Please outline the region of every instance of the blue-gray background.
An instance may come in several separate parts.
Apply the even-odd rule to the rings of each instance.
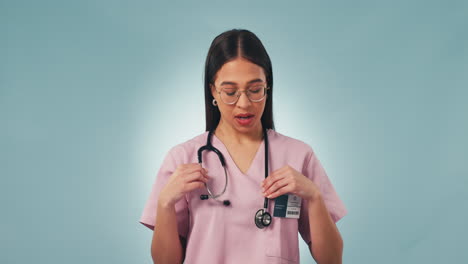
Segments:
[[[468,3],[463,1],[228,1],[161,2],[157,1],[0,1],[0,162],[1,188],[0,263],[150,263],[151,231],[138,222],[159,166],[170,147],[204,132],[203,63],[210,44],[215,35],[232,28],[247,28],[259,36],[272,59],[274,76],[274,115],[277,131],[306,142],[313,147],[349,212],[338,224],[345,242],[343,263],[460,263],[467,255],[468,171],[467,167],[468,129]],[[313,262],[305,243],[301,240],[301,262]]]

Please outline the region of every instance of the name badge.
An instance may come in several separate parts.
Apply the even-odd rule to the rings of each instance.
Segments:
[[[275,204],[273,217],[277,217],[294,218],[298,219],[300,217],[301,201],[301,197],[297,196],[293,194],[285,194],[275,198]]]

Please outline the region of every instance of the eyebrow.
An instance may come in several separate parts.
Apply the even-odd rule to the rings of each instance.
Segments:
[[[257,78],[258,79],[254,79],[247,82],[247,84],[262,82],[265,82],[261,79]],[[237,84],[236,82],[228,81],[223,81],[220,85],[220,86],[228,84],[232,85],[236,85]]]

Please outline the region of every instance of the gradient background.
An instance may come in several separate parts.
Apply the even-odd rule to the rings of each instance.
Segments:
[[[338,224],[345,243],[343,263],[459,263],[467,259],[468,186],[467,152],[468,144],[468,3],[464,1],[266,1],[196,1],[188,2],[172,1],[2,1],[0,5],[0,162],[1,188],[0,263],[151,263],[150,248],[152,232],[138,222],[155,176],[165,154],[173,146],[204,132],[203,65],[210,43],[217,34],[232,28],[248,28],[261,39],[272,59],[274,78],[274,120],[278,132],[305,141],[313,147],[349,212]],[[301,263],[314,262],[301,237]]]

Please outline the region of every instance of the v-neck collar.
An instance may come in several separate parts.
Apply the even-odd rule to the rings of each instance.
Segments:
[[[227,153],[222,155],[227,156],[227,157],[233,165],[239,174],[246,176],[249,175],[249,174],[260,155],[260,153],[265,152],[261,150],[264,149],[265,140],[263,138],[261,143],[258,148],[254,157],[246,172],[247,173],[243,173],[238,166],[234,161],[232,157],[224,143],[213,133],[212,136],[212,140],[217,142],[221,147],[224,151],[222,152]],[[267,129],[266,134],[267,132],[267,137],[270,130],[271,129]]]

